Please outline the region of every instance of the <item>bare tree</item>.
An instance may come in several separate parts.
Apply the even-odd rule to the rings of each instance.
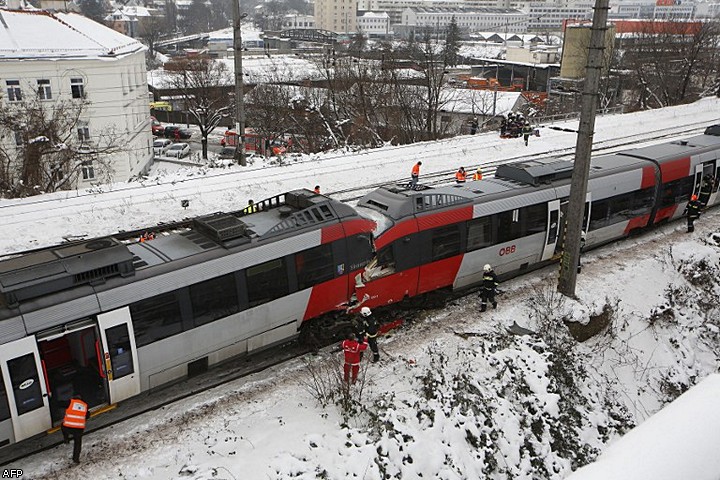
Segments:
[[[701,95],[704,88],[718,76],[718,43],[720,39],[720,29],[717,22],[692,23],[682,22],[647,22],[640,34],[623,40],[623,68],[633,71],[633,89],[636,107],[640,109],[657,108],[693,101]]]
[[[147,45],[149,50],[148,54],[152,57],[155,53],[155,45],[161,38],[170,32],[171,28],[165,16],[153,15],[147,18],[143,18],[139,26],[139,37]]]
[[[228,99],[227,91],[233,84],[234,80],[232,71],[223,63],[204,58],[192,58],[182,60],[175,63],[170,85],[182,95],[187,110],[194,119],[200,129],[202,146],[202,158],[207,160],[207,138],[223,119],[233,115],[233,106]]]
[[[73,188],[80,177],[89,178],[105,177],[108,181],[112,174],[108,159],[111,154],[121,151],[121,143],[114,131],[106,130],[91,138],[83,120],[87,104],[85,100],[47,103],[35,96],[19,102],[0,103],[0,131],[4,132],[0,140],[0,189],[3,195],[14,197],[28,196]]]

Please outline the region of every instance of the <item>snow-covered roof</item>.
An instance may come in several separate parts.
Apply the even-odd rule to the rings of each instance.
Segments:
[[[146,49],[142,43],[81,15],[73,13],[51,13],[44,11],[21,11],[0,9],[0,19],[4,28],[0,29],[0,59],[14,59],[33,58],[37,59],[76,58],[115,58]]]
[[[444,102],[441,107],[442,111],[459,113],[491,115],[494,111],[496,115],[506,114],[512,110],[521,95],[521,92],[506,92],[498,91],[465,89],[445,88],[442,93],[442,101]]]

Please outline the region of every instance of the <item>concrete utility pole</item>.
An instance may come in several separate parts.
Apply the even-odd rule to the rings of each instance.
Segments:
[[[574,297],[577,277],[577,268],[580,251],[580,240],[584,215],[594,130],[596,109],[598,104],[599,86],[603,66],[609,4],[609,0],[596,0],[595,4],[586,71],[586,75],[576,147],[576,153],[571,185],[560,270],[558,289],[564,295]]]
[[[247,18],[247,13],[240,13],[239,0],[232,0],[233,4],[233,35],[234,57],[235,81],[235,99],[236,103],[235,114],[237,140],[234,158],[241,166],[246,166],[245,145],[245,120],[244,97],[244,87],[242,65],[242,44],[241,27],[242,19]]]

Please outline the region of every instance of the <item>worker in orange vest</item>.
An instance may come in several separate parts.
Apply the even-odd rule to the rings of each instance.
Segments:
[[[64,419],[61,428],[65,444],[69,443],[69,437],[72,436],[74,445],[73,452],[73,459],[74,463],[79,463],[79,459],[81,451],[82,442],[82,438],[86,424],[86,420],[90,415],[88,405],[82,399],[80,395],[74,395],[70,401],[68,408],[66,410]]]
[[[418,182],[420,171],[420,167],[422,163],[423,162],[419,161],[413,166],[411,173],[411,187],[414,187]]]
[[[320,187],[321,186],[317,185],[314,188],[314,193],[319,194],[321,194]]]
[[[466,182],[466,173],[464,167],[461,166],[455,175],[456,181],[457,184],[461,184]]]
[[[478,167],[476,171],[473,175],[473,177],[472,177],[474,181],[481,180],[482,180],[482,172],[481,167]]]

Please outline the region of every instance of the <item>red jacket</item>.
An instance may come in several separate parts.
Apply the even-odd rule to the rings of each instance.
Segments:
[[[412,169],[411,174],[413,176],[419,176],[420,170],[420,165],[416,164],[415,164]]]
[[[345,363],[353,365],[356,365],[360,363],[360,355],[362,351],[366,350],[368,345],[364,342],[360,343],[355,340],[347,339],[342,342],[342,347],[344,352],[345,358]]]

